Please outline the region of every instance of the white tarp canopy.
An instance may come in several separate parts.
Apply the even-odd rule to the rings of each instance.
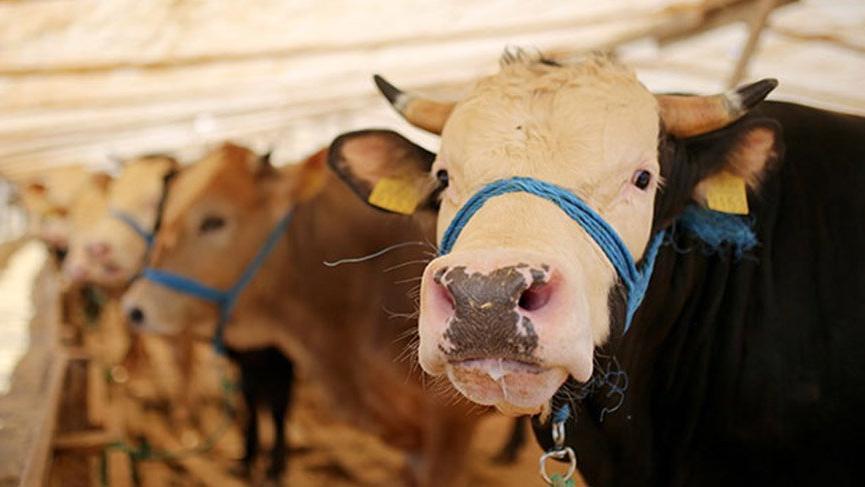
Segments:
[[[473,79],[496,70],[498,56],[506,45],[526,46],[564,54],[615,46],[620,57],[635,66],[648,87],[655,90],[706,92],[724,88],[747,37],[747,23],[738,22],[699,32],[726,19],[752,16],[762,0],[574,0],[567,2],[531,0],[435,1],[230,1],[45,0],[0,2],[0,176],[17,179],[49,167],[73,164],[106,165],[109,156],[130,156],[144,152],[176,151],[184,158],[194,157],[204,147],[229,137],[262,150],[274,147],[276,162],[293,160],[325,144],[342,131],[372,126],[406,127],[376,94],[369,76],[377,71],[401,86],[445,97],[457,96]],[[860,0],[789,0],[773,13],[745,79],[773,76],[782,82],[774,97],[865,114],[865,3]],[[411,131],[431,146],[434,139]]]

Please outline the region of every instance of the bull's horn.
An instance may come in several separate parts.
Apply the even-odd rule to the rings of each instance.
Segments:
[[[374,75],[374,80],[378,88],[396,110],[411,124],[435,134],[441,134],[444,125],[453,110],[455,103],[439,102],[418,97],[400,90],[379,75]]]
[[[668,133],[683,138],[695,136],[722,128],[732,123],[744,115],[766,97],[779,83],[774,79],[764,79],[725,93],[711,96],[657,95],[661,118]]]

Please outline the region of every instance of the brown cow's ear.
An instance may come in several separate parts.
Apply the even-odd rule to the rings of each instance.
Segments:
[[[716,164],[695,186],[692,197],[697,202],[705,206],[712,206],[709,202],[710,195],[726,189],[733,191],[738,183],[741,192],[744,193],[743,185],[752,190],[757,190],[764,175],[770,165],[778,158],[780,150],[780,127],[774,122],[753,121],[756,123],[747,123],[740,127],[735,127],[728,142],[719,146],[722,164]]]
[[[29,182],[25,187],[25,191],[37,195],[42,195],[47,192],[47,188],[43,183],[39,182]]]
[[[264,179],[277,176],[277,172],[271,161],[272,151],[268,151],[262,155],[256,157],[254,161],[251,161],[253,173],[256,179]]]
[[[325,183],[327,175],[327,169],[326,165],[327,151],[322,149],[298,164],[290,164],[274,170],[275,177],[262,178],[257,181],[259,190],[263,197],[268,201],[274,218],[281,218],[288,211],[292,211],[297,205],[309,200],[318,195]]]
[[[110,175],[104,172],[96,172],[91,175],[91,180],[94,185],[98,190],[102,192],[106,192],[112,183],[113,179]]]
[[[438,186],[430,171],[436,155],[415,144],[394,131],[373,129],[346,133],[335,139],[330,148],[328,163],[333,170],[359,197],[372,206],[387,211],[404,214],[410,214],[432,202]]]
[[[319,193],[326,180],[327,172],[326,162],[328,153],[327,149],[322,149],[311,156],[298,165],[294,170],[291,179],[289,194],[290,199],[295,204],[309,200]]]

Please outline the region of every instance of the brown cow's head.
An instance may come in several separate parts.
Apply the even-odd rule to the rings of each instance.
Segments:
[[[111,186],[106,204],[98,215],[94,215],[94,224],[74,237],[70,246],[70,256],[76,256],[65,264],[68,277],[74,280],[92,283],[108,287],[116,287],[124,285],[140,272],[148,247],[147,242],[127,223],[115,216],[121,213],[135,222],[143,231],[152,232],[156,222],[159,204],[163,197],[167,177],[178,169],[178,162],[169,156],[142,156],[124,163],[120,174]]]
[[[90,232],[101,214],[105,211],[109,189],[112,183],[111,177],[104,173],[91,173],[73,198],[64,218],[66,224],[64,227],[67,233],[65,240],[68,253],[63,263],[64,271],[68,270],[70,265],[86,261],[86,257],[81,251],[79,243],[82,236]],[[69,272],[64,272],[66,277],[69,278]],[[77,279],[70,279],[74,283]]]
[[[92,174],[81,165],[49,169],[36,178],[29,181],[19,188],[19,203],[27,213],[29,230],[30,234],[56,249],[67,250],[71,229],[70,213],[77,199],[82,195],[92,191],[94,187],[98,189],[105,180],[105,174]]]
[[[60,205],[52,201],[50,192],[46,184],[41,181],[31,181],[21,187],[19,193],[19,203],[27,214],[28,219],[29,233],[33,236],[40,239],[50,246],[64,249],[68,247],[69,228],[68,221],[68,208]]]
[[[225,144],[182,172],[172,181],[164,209],[163,217],[149,263],[150,267],[184,276],[216,289],[227,289],[234,285],[276,224],[296,203],[309,197],[319,184],[325,170],[324,151],[301,164],[277,170],[264,158],[245,148],[230,144]],[[131,323],[145,331],[169,334],[189,332],[202,336],[212,336],[217,318],[217,307],[199,298],[183,294],[144,279],[138,279],[124,297],[124,308]],[[243,294],[264,292],[253,284]]]
[[[652,233],[669,224],[689,200],[702,200],[700,183],[722,171],[734,172],[753,187],[776,152],[777,124],[766,120],[744,120],[721,131],[761,100],[775,85],[774,81],[762,81],[729,94],[712,97],[654,96],[638,81],[631,70],[597,54],[568,66],[519,54],[504,56],[500,73],[480,81],[468,97],[456,104],[433,103],[402,92],[378,77],[376,81],[394,105],[412,123],[441,135],[441,152],[428,172],[409,143],[389,133],[368,131],[343,135],[332,148],[331,163],[361,195],[369,194],[382,178],[398,179],[434,202],[421,208],[438,206],[438,239],[459,208],[482,186],[498,179],[527,175],[569,188],[591,206],[617,231],[635,259],[640,260]],[[590,236],[550,201],[518,192],[490,200],[467,224],[451,253],[431,261],[423,276],[420,309],[420,364],[432,375],[447,374],[456,388],[473,401],[517,414],[540,411],[569,375],[583,382],[592,376],[593,348],[605,342],[613,329],[621,329],[623,316],[611,303],[623,301],[614,268]],[[393,151],[374,150],[386,143],[394,147]]]

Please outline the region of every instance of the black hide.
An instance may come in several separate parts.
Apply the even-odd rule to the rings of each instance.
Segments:
[[[591,486],[642,486],[861,485],[860,456],[865,447],[865,221],[865,119],[784,103],[764,103],[740,125],[768,116],[782,126],[784,155],[767,171],[760,193],[749,198],[760,245],[739,260],[724,253],[710,253],[689,235],[676,235],[678,251],[668,244],[661,249],[648,293],[628,335],[611,341],[602,351],[618,360],[630,381],[621,406],[600,420],[602,410],[619,399],[597,391],[576,402],[567,430],[567,443],[575,449],[581,471]],[[546,449],[551,445],[549,426],[535,424],[537,438]],[[659,213],[673,212],[682,205],[669,199],[659,203]],[[686,144],[667,140],[661,150],[683,151],[683,145],[664,148],[666,144]]]

